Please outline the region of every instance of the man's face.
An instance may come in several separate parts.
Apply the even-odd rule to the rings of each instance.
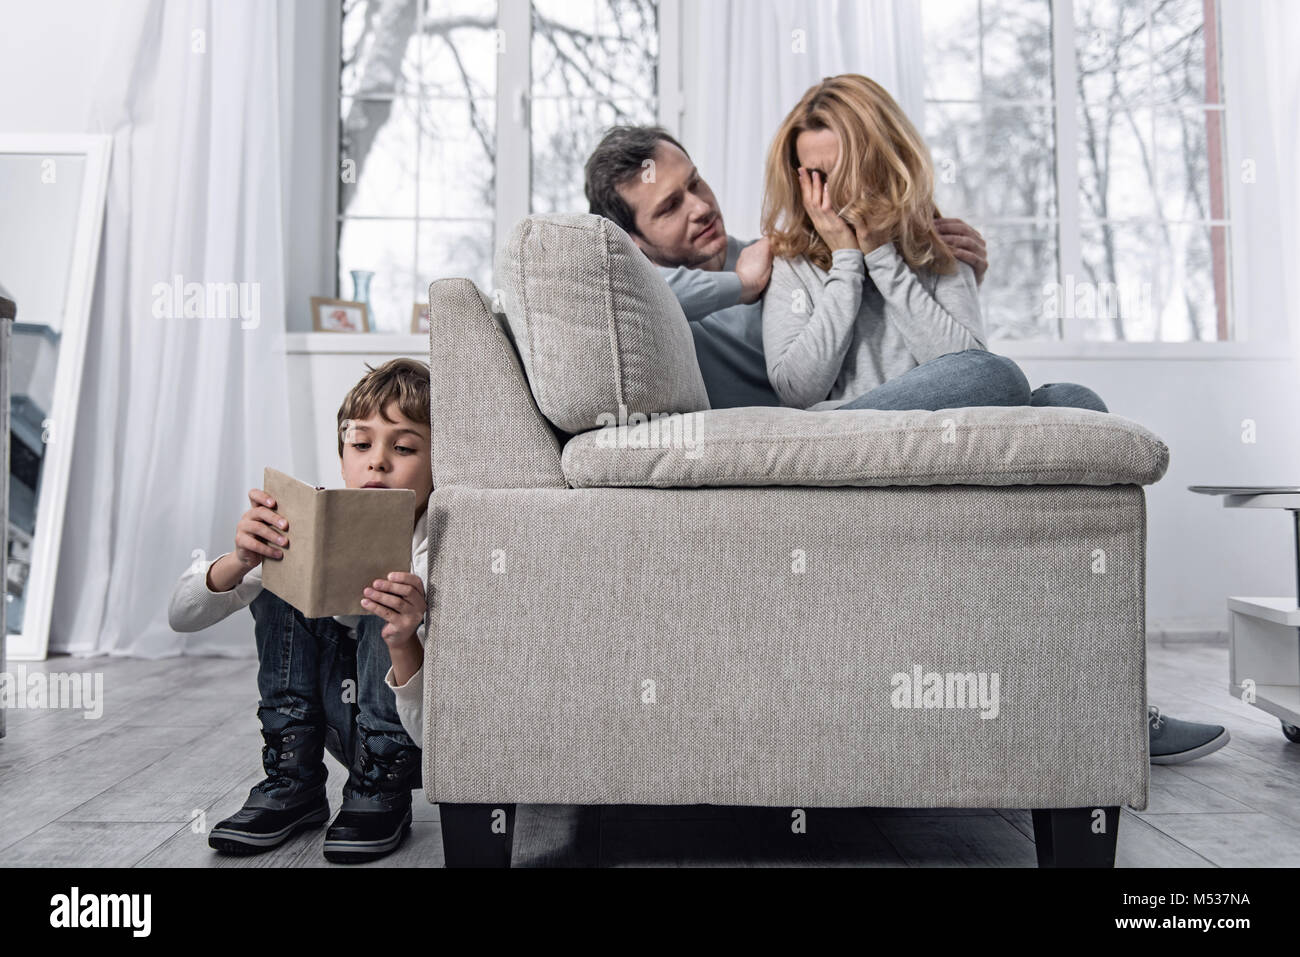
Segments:
[[[366,418],[352,420],[345,432],[341,469],[346,488],[359,488],[376,485],[393,489],[405,488],[416,491],[417,513],[424,508],[432,491],[429,424],[413,422],[402,414],[396,401],[391,401],[386,411],[389,421],[376,414]]]
[[[721,269],[726,257],[727,239],[723,219],[712,192],[686,154],[671,143],[659,141],[654,156],[654,166],[617,188],[618,193],[634,212],[636,231],[632,238],[653,262],[661,266]]]

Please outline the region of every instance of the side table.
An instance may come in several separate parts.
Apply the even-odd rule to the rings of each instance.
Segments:
[[[1292,742],[1300,742],[1300,486],[1188,486],[1195,493],[1224,496],[1225,508],[1271,508],[1291,511],[1295,537],[1297,593],[1295,597],[1229,597],[1230,694],[1280,719],[1285,736]]]

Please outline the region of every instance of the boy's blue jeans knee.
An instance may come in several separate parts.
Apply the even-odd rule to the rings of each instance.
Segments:
[[[361,616],[354,641],[347,628],[332,617],[310,619],[265,588],[249,605],[254,618],[258,660],[259,717],[265,730],[278,730],[295,723],[325,724],[327,749],[346,767],[351,767],[357,754],[359,737],[365,735],[373,751],[388,752],[387,744],[416,746],[400,723],[394,694],[383,680],[392,663],[381,633],[385,622],[376,615]]]
[[[1051,383],[1032,390],[1024,373],[1012,359],[979,349],[971,349],[943,355],[921,364],[842,405],[837,409],[916,410],[936,410],[977,406],[1050,406],[1083,408],[1104,412],[1109,411],[1101,399],[1092,389],[1073,383]]]

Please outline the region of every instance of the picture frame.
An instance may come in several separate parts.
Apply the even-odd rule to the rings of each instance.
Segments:
[[[413,307],[412,314],[410,332],[427,335],[430,331],[429,316],[429,306],[427,301],[425,302],[416,302]]]
[[[319,332],[357,333],[370,331],[368,308],[366,302],[342,300],[313,296],[311,302],[313,330]]]

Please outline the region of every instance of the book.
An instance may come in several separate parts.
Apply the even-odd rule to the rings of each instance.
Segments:
[[[288,545],[282,548],[283,559],[263,558],[262,585],[309,618],[374,614],[360,604],[364,589],[395,571],[410,571],[417,493],[408,489],[330,489],[309,485],[268,466],[264,471],[264,488],[276,502],[275,511],[288,521]]]

